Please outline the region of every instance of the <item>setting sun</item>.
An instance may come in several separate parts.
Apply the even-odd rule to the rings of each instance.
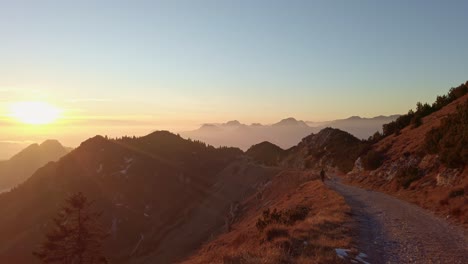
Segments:
[[[22,123],[34,125],[40,125],[53,123],[55,121],[59,118],[61,111],[60,109],[48,103],[44,102],[16,102],[11,105],[10,111],[11,116],[18,121]]]

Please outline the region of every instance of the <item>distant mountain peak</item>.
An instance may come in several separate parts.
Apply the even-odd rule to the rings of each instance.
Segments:
[[[298,120],[292,117],[288,117],[288,118],[283,119],[279,122],[298,122]]]
[[[56,147],[63,148],[63,145],[57,140],[53,139],[49,139],[47,140],[46,140],[39,145],[39,146],[43,148],[47,148]]]
[[[160,142],[180,142],[184,140],[183,138],[178,135],[166,130],[157,130],[159,131],[155,131],[139,139],[149,139],[154,140]]]
[[[272,125],[276,126],[295,126],[308,127],[307,124],[303,121],[298,120],[292,117],[287,118],[283,119],[282,120],[275,124]]]
[[[79,149],[84,149],[101,147],[110,142],[109,140],[100,135],[97,135],[93,137],[88,139],[81,143]]]
[[[220,129],[217,125],[209,123],[205,123],[204,125],[203,123],[199,129],[202,130],[218,130]]]
[[[233,120],[229,121],[226,123],[224,124],[227,126],[238,126],[243,125],[237,120]]]
[[[35,143],[30,145],[13,156],[2,164],[0,164],[0,189],[7,189],[21,183],[29,177],[35,171],[51,161],[56,161],[68,153],[70,149],[64,147],[58,140],[47,140],[40,144]]]
[[[159,130],[155,131],[146,136],[147,137],[168,137],[166,136],[173,137],[178,137],[177,135],[170,132],[171,131],[163,130]]]

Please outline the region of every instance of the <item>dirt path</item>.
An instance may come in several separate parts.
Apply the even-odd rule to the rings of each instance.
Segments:
[[[468,237],[463,229],[451,225],[442,219],[417,206],[376,191],[366,190],[341,183],[336,178],[326,184],[342,195],[351,207],[353,215],[359,224],[359,234],[358,249],[369,256],[368,261],[373,264],[386,263],[468,263]]]

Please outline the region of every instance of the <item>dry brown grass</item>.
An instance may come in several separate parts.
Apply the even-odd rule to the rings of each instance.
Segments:
[[[391,181],[387,181],[384,177],[380,177],[376,175],[371,176],[368,171],[349,177],[349,183],[357,186],[374,189],[393,195],[399,198],[416,204],[435,213],[444,218],[468,228],[468,166],[465,167],[454,182],[448,185],[437,185],[437,175],[446,168],[438,161],[435,155],[427,155],[427,161],[418,164],[424,173],[418,177],[413,178],[411,182],[407,182],[407,189],[403,188],[401,182],[399,183],[395,178]],[[468,101],[468,95],[465,95],[443,108],[443,109],[423,118],[423,122],[421,126],[415,128],[411,126],[402,129],[400,135],[392,135],[385,138],[373,146],[374,151],[383,152],[388,159],[386,163],[396,161],[403,157],[408,153],[415,155],[424,153],[422,148],[426,134],[434,127],[438,127],[446,116],[455,112],[458,106]]]
[[[242,215],[234,225],[232,231],[222,234],[202,248],[184,263],[229,263],[233,264],[274,263],[344,263],[336,256],[335,248],[351,248],[352,244],[349,215],[350,209],[342,197],[329,189],[317,180],[311,180],[310,176],[303,172],[285,172],[274,179],[263,195],[263,200],[258,200],[255,195],[247,199],[242,205]],[[310,210],[305,219],[301,221],[297,221],[292,224],[280,224],[276,223],[269,225],[262,231],[257,230],[255,225],[265,209],[269,208],[284,212],[298,206],[307,206]]]

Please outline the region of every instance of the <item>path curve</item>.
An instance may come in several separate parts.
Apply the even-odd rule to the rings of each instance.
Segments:
[[[377,191],[367,190],[343,184],[337,177],[327,183],[329,187],[341,194],[352,209],[353,216],[358,223],[359,232],[358,249],[369,256],[369,262],[373,264],[386,263],[440,263],[461,264],[468,263],[468,239],[464,229],[452,225],[440,218],[417,206]]]

